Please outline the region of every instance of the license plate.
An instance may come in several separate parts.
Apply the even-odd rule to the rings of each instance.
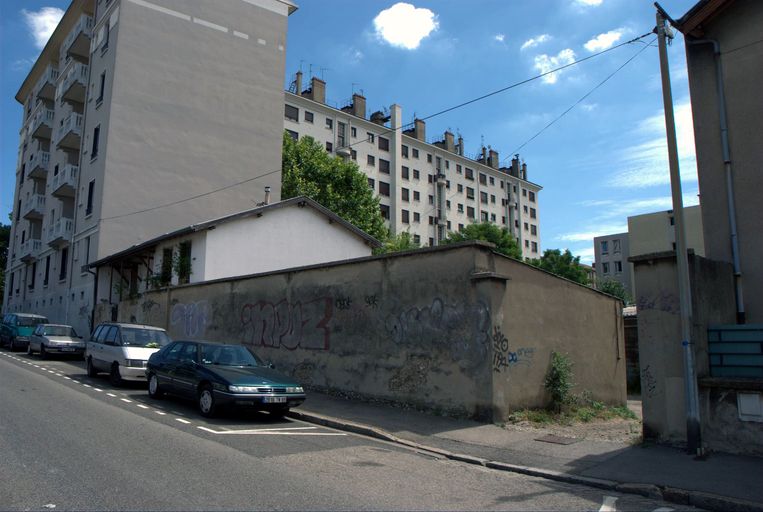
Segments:
[[[264,397],[263,402],[266,403],[285,403],[286,401],[286,397]]]
[[[60,351],[67,352],[71,352],[75,351],[75,349],[70,347],[65,347],[60,349],[62,350]]]

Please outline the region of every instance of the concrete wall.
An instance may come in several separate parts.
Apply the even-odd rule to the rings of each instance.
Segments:
[[[759,292],[763,277],[763,267],[760,263],[760,255],[763,251],[763,217],[760,213],[760,196],[763,189],[763,173],[760,166],[763,161],[763,146],[760,142],[760,135],[763,131],[763,97],[760,93],[760,85],[763,81],[763,45],[750,43],[760,38],[760,28],[763,24],[763,3],[755,0],[740,0],[730,4],[721,13],[702,25],[704,39],[716,39],[720,46],[728,124],[728,132],[738,228],[739,251],[745,293],[744,297],[748,323],[763,323],[763,296]],[[691,95],[699,185],[701,193],[702,213],[707,257],[716,260],[732,262],[726,182],[721,144],[715,58],[711,44],[694,45],[686,44],[688,75]]]
[[[484,418],[503,419],[513,407],[545,405],[541,387],[552,349],[571,354],[580,388],[592,391],[595,397],[610,402],[625,402],[624,360],[616,362],[622,351],[622,325],[616,311],[618,301],[493,253],[485,244],[478,243],[410,252],[174,288],[144,295],[137,301],[120,303],[119,319],[166,326],[173,338],[203,338],[251,345],[260,355],[306,384],[349,391],[448,412]],[[508,360],[509,352],[517,353],[517,360]],[[504,359],[507,366],[495,364]]]
[[[671,221],[673,214],[672,210],[628,217],[628,233],[630,248],[630,256],[636,256],[674,250],[675,236],[675,228]],[[698,205],[684,208],[684,217],[687,249],[691,249],[699,256],[705,256],[704,240],[702,226],[701,207]]]

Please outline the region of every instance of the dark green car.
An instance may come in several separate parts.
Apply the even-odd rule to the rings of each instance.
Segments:
[[[47,318],[41,315],[22,313],[9,313],[4,316],[0,328],[0,344],[7,347],[12,351],[18,349],[26,349],[29,343],[31,337],[37,325],[49,323]]]
[[[146,372],[149,396],[159,398],[167,393],[196,400],[200,414],[211,417],[222,407],[233,406],[265,411],[277,416],[282,416],[292,407],[300,405],[305,399],[304,389],[290,378],[274,370],[272,366],[265,363],[243,345],[192,341],[174,341],[149,357]]]

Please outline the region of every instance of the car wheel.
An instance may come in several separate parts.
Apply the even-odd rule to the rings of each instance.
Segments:
[[[122,385],[122,380],[119,369],[119,365],[117,363],[113,363],[111,367],[109,378],[110,382],[113,386],[118,387]]]
[[[92,357],[88,357],[86,362],[86,366],[87,372],[88,377],[96,377],[98,372],[97,371],[92,362]]]
[[[48,355],[43,344],[41,344],[39,353],[40,357],[40,358],[44,360],[48,358]]]
[[[208,385],[204,385],[199,391],[198,398],[198,407],[201,414],[206,417],[213,417],[216,411],[216,405],[212,387]]]
[[[155,373],[150,373],[148,381],[148,393],[151,398],[158,399],[164,397],[164,392],[161,388],[159,384],[158,378]]]

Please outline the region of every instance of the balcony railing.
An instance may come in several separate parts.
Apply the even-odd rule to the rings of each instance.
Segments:
[[[28,164],[29,173],[28,174],[31,178],[45,179],[49,170],[50,158],[50,154],[51,153],[39,150],[31,154]]]
[[[40,106],[34,115],[31,125],[31,132],[33,137],[45,139],[50,139],[52,131],[52,127],[54,126],[54,110],[48,108],[44,106]]]
[[[83,14],[65,38],[62,48],[65,54],[74,54],[83,57],[88,57],[90,45],[90,39],[92,35],[92,29],[94,25],[94,21],[92,17]]]
[[[45,196],[42,194],[32,194],[23,202],[23,217],[27,219],[42,219],[45,209]]]
[[[30,261],[35,259],[42,249],[42,242],[40,239],[36,239],[30,238],[21,244],[20,249],[20,259],[25,262]]]
[[[36,97],[51,100],[54,98],[55,88],[55,84],[59,74],[58,69],[51,64],[46,68],[41,77],[36,84],[34,89]]]
[[[55,196],[64,197],[74,197],[77,184],[78,170],[78,166],[70,164],[66,164],[63,168],[57,175],[53,176],[51,183],[52,194]]]
[[[57,147],[79,150],[79,148],[83,123],[83,117],[81,114],[71,113],[68,117],[63,120],[57,131],[56,143]]]
[[[68,101],[72,101],[80,103],[85,103],[86,86],[88,79],[88,74],[89,66],[79,62],[74,62],[66,66],[66,73],[60,81],[56,93],[56,97]]]
[[[69,218],[61,218],[48,228],[48,237],[47,242],[49,246],[56,247],[68,243],[71,238],[73,232],[74,220]]]

